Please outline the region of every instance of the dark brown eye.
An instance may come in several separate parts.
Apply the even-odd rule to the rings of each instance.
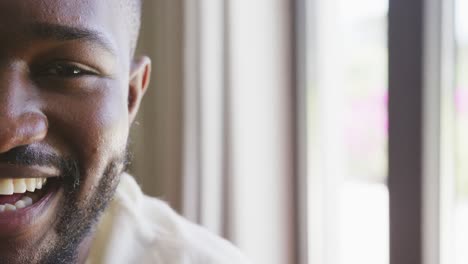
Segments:
[[[42,74],[48,76],[52,76],[62,78],[75,78],[88,75],[95,75],[97,74],[93,71],[72,63],[56,63],[47,67],[42,72]]]

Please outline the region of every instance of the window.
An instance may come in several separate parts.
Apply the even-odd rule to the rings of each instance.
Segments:
[[[356,263],[367,264],[385,264],[389,263],[388,244],[388,190],[386,185],[387,169],[387,144],[388,140],[387,101],[387,16],[388,4],[387,0],[361,0],[357,1],[335,0],[309,1],[307,18],[314,18],[307,21],[309,35],[307,47],[309,56],[308,88],[309,184],[309,203],[310,207],[309,222],[310,236],[309,263],[338,264]]]
[[[149,104],[144,118],[153,120],[155,111],[171,113],[160,117],[157,127],[141,136],[152,135],[162,127],[169,127],[152,145],[159,155],[150,150],[143,160],[148,168],[148,180],[155,174],[164,175],[164,180],[145,184],[171,190],[169,197],[190,218],[233,241],[257,263],[296,263],[298,251],[302,251],[300,264],[456,264],[467,263],[468,210],[468,39],[467,0],[232,0],[160,1],[153,8],[166,23],[157,23],[155,58],[160,88],[153,96],[157,103]],[[293,77],[296,73],[300,90],[295,92]],[[305,170],[296,187],[295,176]],[[174,31],[174,20],[183,20]],[[154,156],[166,157],[153,164]],[[295,37],[292,22],[297,21]],[[301,169],[294,166],[301,162],[305,164]],[[293,44],[297,44],[295,62]],[[301,243],[297,238],[306,233]],[[153,32],[153,23],[146,30]],[[306,144],[306,150],[297,155]]]
[[[468,253],[465,248],[468,243],[468,161],[468,71],[468,22],[466,12],[468,5],[468,1],[464,0],[455,0],[455,29],[456,59],[454,95],[455,123],[454,122],[455,146],[455,158],[454,162],[455,168],[455,188],[453,217],[454,245],[452,254],[456,257],[453,263],[460,264],[468,262]]]
[[[307,5],[306,26],[307,38],[306,88],[308,92],[307,110],[308,150],[308,259],[307,263],[341,264],[346,263],[438,264],[467,263],[468,257],[465,247],[468,242],[468,142],[468,22],[465,15],[468,5],[467,0],[396,0],[386,1],[304,0]]]

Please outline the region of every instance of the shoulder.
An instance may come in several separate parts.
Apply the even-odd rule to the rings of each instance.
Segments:
[[[119,207],[119,212],[117,221],[124,221],[128,224],[133,225],[133,236],[129,238],[147,248],[138,263],[200,263],[207,264],[211,263],[222,264],[238,264],[249,263],[236,247],[229,242],[211,233],[205,229],[188,221],[178,214],[164,202],[158,199],[144,195],[138,185],[132,177],[126,174],[122,176],[122,181],[117,191],[114,203],[114,207]]]
[[[211,233],[205,229],[188,221],[177,214],[168,206],[164,204],[160,207],[164,207],[164,225],[160,225],[161,229],[158,236],[153,241],[152,247],[154,250],[154,256],[166,263],[173,261],[175,256],[181,260],[181,263],[208,263],[242,264],[248,262],[238,249],[229,242]],[[161,202],[151,199],[153,203],[159,203]],[[162,247],[166,250],[161,250]]]

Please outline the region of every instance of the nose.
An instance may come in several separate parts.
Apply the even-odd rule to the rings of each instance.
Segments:
[[[48,123],[47,118],[39,109],[34,94],[35,94],[26,78],[22,78],[10,71],[9,73],[4,71],[0,68],[0,153],[6,152],[16,147],[28,145],[43,140],[46,136],[48,128]]]
[[[4,115],[2,112],[0,119],[0,153],[6,152],[16,147],[27,145],[43,140],[47,133],[47,119],[43,114],[30,112],[28,113],[23,113],[19,115]]]

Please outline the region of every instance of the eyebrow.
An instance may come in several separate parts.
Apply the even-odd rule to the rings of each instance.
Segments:
[[[35,38],[40,39],[52,39],[58,41],[65,41],[80,40],[89,42],[105,50],[115,56],[116,51],[112,43],[104,34],[92,29],[77,27],[68,26],[55,24],[39,23],[33,23],[28,29],[29,33]]]

